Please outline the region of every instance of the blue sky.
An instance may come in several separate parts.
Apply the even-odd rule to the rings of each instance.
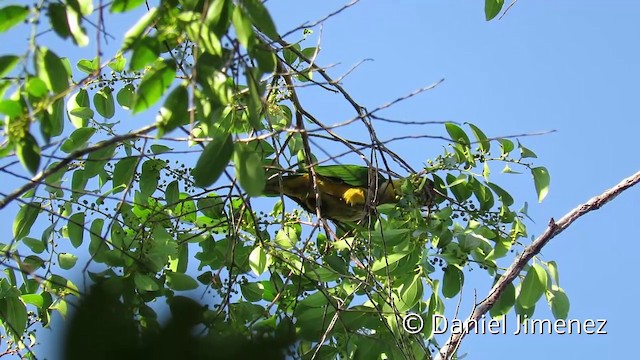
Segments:
[[[537,164],[548,167],[552,179],[550,192],[543,204],[537,204],[531,176],[497,177],[506,184],[517,200],[529,202],[529,213],[536,223],[527,225],[530,235],[541,234],[550,217],[557,218],[639,170],[637,135],[640,131],[637,85],[640,81],[640,53],[635,45],[640,26],[637,16],[640,4],[628,1],[602,3],[570,1],[555,2],[519,1],[501,21],[484,22],[483,1],[362,1],[355,6],[326,22],[321,32],[320,65],[334,65],[330,71],[336,78],[364,58],[372,58],[343,80],[343,84],[360,103],[370,109],[444,78],[445,82],[435,89],[386,110],[381,116],[403,120],[473,122],[491,136],[517,134],[556,130],[553,134],[522,139],[523,143],[538,154]],[[461,353],[469,353],[470,358],[518,359],[561,358],[616,358],[626,356],[635,331],[633,309],[638,292],[634,280],[637,236],[632,225],[636,222],[640,189],[631,189],[601,209],[582,218],[543,249],[543,259],[559,262],[561,285],[571,299],[570,319],[607,319],[608,335],[470,335],[464,340]],[[268,1],[280,32],[306,21],[317,19],[346,2],[340,1],[309,2]],[[439,153],[442,142],[422,139],[394,143],[392,148],[416,167]],[[350,119],[355,114],[336,97],[325,95],[321,98],[307,97],[306,102],[316,115],[328,122]],[[475,290],[481,299],[491,284],[491,278],[474,271],[467,272],[460,318],[468,315]],[[442,126],[409,127],[378,123],[377,131],[381,138],[415,134],[442,134]],[[553,318],[543,300],[537,305],[536,318]],[[449,310],[455,307],[455,301],[447,303]],[[304,42],[310,47],[316,39]]]
[[[499,177],[497,167],[493,172],[519,202],[529,202],[529,213],[536,223],[528,224],[529,234],[539,235],[551,217],[557,218],[639,170],[637,135],[640,131],[637,85],[640,81],[640,53],[637,46],[639,4],[635,2],[519,1],[501,21],[484,22],[483,1],[383,1],[365,0],[328,21],[303,43],[313,46],[320,36],[321,51],[317,61],[320,66],[331,66],[329,72],[335,79],[362,60],[371,58],[342,81],[344,86],[362,106],[374,108],[444,78],[444,82],[433,90],[385,110],[380,116],[411,121],[438,121],[473,122],[491,136],[496,136],[558,130],[553,134],[522,139],[523,143],[538,154],[537,164],[548,168],[552,178],[550,194],[538,205],[530,175]],[[570,319],[608,319],[608,335],[471,335],[464,340],[461,353],[469,352],[469,358],[538,359],[553,350],[553,358],[616,358],[626,356],[635,331],[633,307],[638,293],[634,280],[637,236],[634,232],[640,189],[631,189],[603,208],[580,219],[543,249],[543,258],[559,263],[561,285],[571,299]],[[280,32],[323,17],[343,5],[345,1],[315,1],[269,0],[268,4]],[[301,97],[308,110],[326,123],[342,122],[356,115],[340,96],[307,90]],[[416,168],[441,152],[442,141],[418,139],[393,143],[391,148]],[[460,318],[468,315],[475,290],[481,299],[491,284],[491,279],[475,271],[467,273]],[[428,134],[443,135],[442,125],[402,126],[379,123],[375,125],[381,139],[405,135]],[[115,35],[133,25],[131,16],[110,26]],[[341,129],[346,137],[355,138],[364,135],[359,127]],[[2,226],[9,226],[15,214],[9,207],[2,216]],[[91,57],[86,51],[65,53],[75,63],[79,57]],[[552,317],[543,301],[535,317]],[[294,42],[302,36],[298,32],[288,39]],[[63,49],[61,43],[52,43],[52,49]],[[456,301],[446,303],[450,310]]]

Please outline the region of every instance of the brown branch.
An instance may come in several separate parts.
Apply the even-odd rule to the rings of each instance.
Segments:
[[[86,148],[72,152],[53,167],[47,168],[35,176],[28,182],[22,186],[10,193],[0,201],[0,209],[2,209],[12,201],[14,200],[36,186],[49,176],[60,170],[71,162],[85,155],[99,150],[111,145],[130,139],[136,138],[140,135],[145,134],[157,128],[157,124],[152,124],[133,132],[113,137],[109,139]]]
[[[624,191],[640,182],[640,171],[623,180],[614,187],[597,196],[592,198],[585,203],[572,210],[556,222],[552,217],[545,231],[528,246],[524,250],[522,254],[518,256],[498,281],[494,284],[487,297],[476,306],[467,320],[465,320],[464,328],[470,330],[474,328],[476,323],[492,308],[508,284],[512,283],[530,259],[541,251],[541,250],[548,242],[567,228],[576,220],[582,216],[603,206]],[[447,360],[452,358],[455,352],[465,335],[466,330],[458,333],[452,333],[440,350],[435,360]]]

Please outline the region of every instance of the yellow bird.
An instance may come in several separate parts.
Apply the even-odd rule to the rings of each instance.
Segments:
[[[317,188],[320,195],[320,214],[325,218],[340,222],[350,222],[362,220],[366,215],[366,206],[368,193],[370,188],[368,167],[352,165],[315,166]],[[264,193],[268,196],[276,196],[283,194],[300,204],[308,212],[316,215],[316,195],[312,178],[308,171],[289,175],[272,177],[267,181]],[[402,179],[390,181],[378,173],[378,190],[373,199],[376,205],[387,203],[396,203],[401,192]]]

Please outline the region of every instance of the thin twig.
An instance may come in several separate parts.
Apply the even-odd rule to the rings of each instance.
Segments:
[[[106,147],[129,139],[136,138],[141,134],[145,134],[157,128],[157,124],[152,124],[133,132],[114,137],[86,148],[72,152],[65,158],[55,165],[44,170],[35,176],[27,183],[7,195],[4,199],[0,200],[0,209],[3,209],[6,205],[36,186],[49,176],[60,170],[73,161],[78,159],[87,154],[97,151]]]

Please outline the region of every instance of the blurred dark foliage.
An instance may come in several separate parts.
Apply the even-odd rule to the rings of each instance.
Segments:
[[[296,338],[290,333],[258,334],[246,331],[242,332],[235,330],[229,322],[219,322],[204,328],[203,316],[205,308],[195,301],[186,297],[175,296],[170,299],[171,318],[164,326],[152,331],[142,331],[131,310],[121,302],[119,294],[115,294],[97,283],[82,300],[70,320],[67,329],[62,354],[63,358],[68,360],[139,359],[283,359],[294,344]]]

